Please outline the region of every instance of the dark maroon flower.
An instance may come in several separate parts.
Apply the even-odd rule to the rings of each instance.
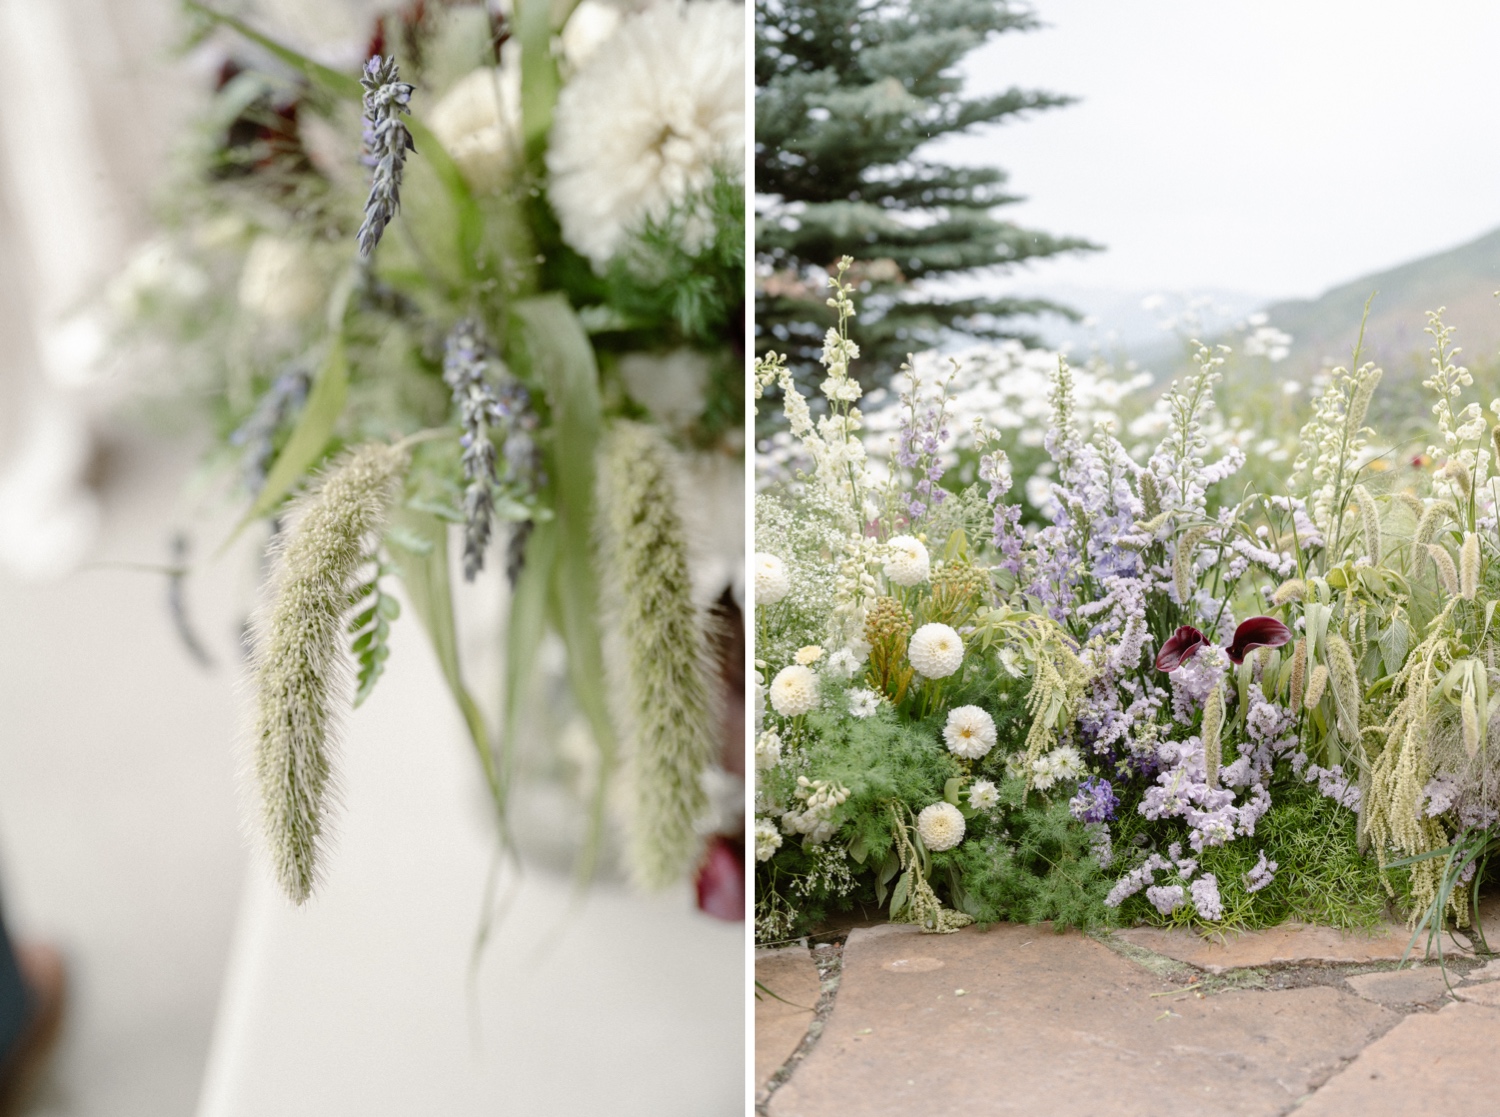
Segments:
[[[1185,625],[1178,628],[1175,634],[1166,641],[1155,661],[1156,669],[1165,672],[1170,672],[1176,669],[1206,643],[1202,633],[1194,627]]]
[[[744,849],[742,844],[720,834],[711,839],[703,862],[698,872],[696,886],[698,907],[708,915],[731,922],[743,922],[745,918],[744,888],[745,884]]]
[[[1280,647],[1292,640],[1292,633],[1282,622],[1270,617],[1260,616],[1248,619],[1240,624],[1235,631],[1233,642],[1227,650],[1229,657],[1237,666],[1251,650],[1260,647]]]

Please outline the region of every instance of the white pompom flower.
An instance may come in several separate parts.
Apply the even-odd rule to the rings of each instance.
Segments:
[[[817,705],[819,698],[819,681],[817,675],[806,666],[795,664],[782,669],[772,681],[769,698],[773,709],[783,717],[794,717],[806,713]]]
[[[930,572],[930,559],[925,545],[913,536],[901,535],[888,540],[889,558],[884,568],[884,574],[893,584],[905,587],[915,586],[928,580]]]
[[[474,190],[481,193],[493,192],[505,183],[522,158],[520,68],[514,65],[505,67],[480,67],[454,83],[427,115],[426,123]]]
[[[559,219],[564,240],[602,269],[647,221],[666,221],[712,185],[716,173],[737,173],[743,164],[746,130],[744,95],[746,41],[743,6],[730,0],[696,0],[690,4],[665,0],[626,18],[607,38],[607,47],[590,53],[558,96],[547,160],[551,176],[549,197]],[[711,220],[689,213],[677,233],[686,251],[696,251],[712,232]]]
[[[756,553],[752,559],[755,601],[757,605],[773,605],[784,599],[790,589],[790,577],[784,561],[775,555],[765,553]]]
[[[991,780],[976,780],[969,790],[969,802],[971,807],[977,810],[987,810],[999,805],[999,790]]]
[[[956,755],[968,759],[978,759],[986,755],[996,743],[997,731],[992,717],[980,707],[969,705],[955,708],[950,711],[943,732],[944,739],[949,750]]]
[[[917,830],[929,851],[940,852],[953,848],[961,842],[965,833],[965,822],[962,814],[957,807],[945,801],[940,801],[924,808],[917,817]]]
[[[941,679],[954,674],[962,664],[964,655],[964,645],[957,632],[949,625],[938,623],[929,623],[918,629],[909,640],[908,658],[913,668],[924,677],[931,679]]]

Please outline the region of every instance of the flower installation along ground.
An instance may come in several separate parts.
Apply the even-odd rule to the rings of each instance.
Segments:
[[[1024,438],[1009,442],[966,393],[995,388],[921,359],[905,368],[900,399],[862,415],[846,325],[855,311],[845,261],[830,282],[837,321],[823,348],[822,401],[810,405],[784,361],[772,354],[756,367],[759,394],[780,390],[788,435],[765,440],[756,509],[756,932],[765,948],[880,915],[931,934],[999,923],[1047,923],[1101,933],[1140,925],[1224,934],[1299,921],[1350,930],[1407,922],[1402,948],[1452,931],[1481,954],[1488,950],[1476,913],[1500,814],[1495,606],[1500,597],[1495,479],[1500,427],[1493,434],[1439,311],[1429,317],[1432,430],[1408,469],[1365,423],[1382,371],[1356,359],[1325,377],[1294,448],[1252,461],[1214,400],[1229,350],[1197,345],[1192,371],[1159,395],[1155,444],[1105,421],[1084,429],[1073,370],[1058,358],[1050,375],[1048,421],[1021,503],[1010,503],[1012,450],[1031,452]],[[1003,373],[1028,362],[1002,353],[991,363]]]

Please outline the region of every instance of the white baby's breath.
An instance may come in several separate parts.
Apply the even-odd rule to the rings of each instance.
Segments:
[[[917,816],[917,829],[928,851],[939,852],[953,848],[961,842],[965,833],[965,821],[959,809],[944,800],[925,807]]]
[[[957,632],[949,625],[938,623],[928,623],[914,633],[909,642],[908,657],[913,668],[926,678],[933,679],[945,678],[955,673],[963,663],[964,645]]]
[[[745,23],[743,6],[728,0],[699,0],[690,4],[666,0],[625,19],[608,40],[608,49],[593,52],[559,94],[547,160],[552,178],[549,197],[559,217],[565,241],[602,268],[616,254],[630,234],[648,220],[662,220],[711,184],[715,171],[735,172],[742,164],[745,139],[744,79]],[[679,233],[689,252],[703,243],[706,223],[689,219]]]

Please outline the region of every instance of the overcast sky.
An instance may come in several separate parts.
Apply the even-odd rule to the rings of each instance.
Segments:
[[[1034,0],[1044,29],[1002,36],[967,60],[971,90],[1034,86],[1077,95],[1081,102],[942,145],[945,161],[999,164],[1029,201],[1002,212],[1046,231],[1084,236],[1109,247],[1093,257],[1036,266],[1020,278],[1024,286],[1063,284],[1139,290],[1220,288],[1269,297],[1310,296],[1342,281],[1458,244],[1500,225],[1500,3],[1466,0]]]

